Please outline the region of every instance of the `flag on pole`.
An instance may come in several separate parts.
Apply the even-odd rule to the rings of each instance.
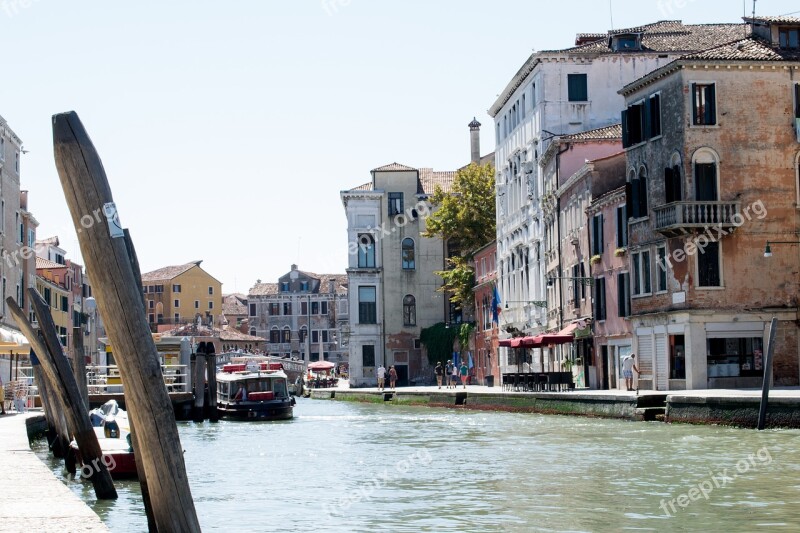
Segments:
[[[468,353],[468,368],[471,369],[474,367],[473,358],[471,351],[469,352]]]
[[[499,315],[501,311],[501,301],[499,293],[496,284],[493,288],[492,305],[492,323],[499,323]]]

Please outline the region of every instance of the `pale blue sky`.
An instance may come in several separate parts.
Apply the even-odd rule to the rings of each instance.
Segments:
[[[468,124],[474,115],[483,123],[482,152],[494,150],[491,120],[485,112],[532,50],[571,46],[576,32],[602,32],[612,27],[607,0],[524,1],[520,0],[270,0],[102,2],[98,0],[0,0],[0,37],[3,46],[0,111],[31,152],[23,157],[22,186],[30,190],[30,209],[40,222],[39,238],[58,234],[70,257],[80,260],[78,246],[52,159],[50,115],[67,110],[78,111],[103,159],[123,224],[131,229],[143,271],[203,258],[205,268],[224,283],[223,292],[246,292],[258,278],[273,282],[295,262],[311,272],[345,272],[347,251],[346,222],[338,191],[369,181],[369,169],[392,161],[450,171],[468,162]],[[617,29],[671,18],[690,23],[741,21],[742,0],[613,0],[613,24]],[[785,14],[800,9],[796,0],[758,0],[757,14]]]

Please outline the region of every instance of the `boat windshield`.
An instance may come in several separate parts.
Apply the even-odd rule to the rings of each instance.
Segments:
[[[286,381],[284,378],[279,378],[271,380],[272,382],[274,394],[276,398],[284,398],[288,396],[288,393]]]

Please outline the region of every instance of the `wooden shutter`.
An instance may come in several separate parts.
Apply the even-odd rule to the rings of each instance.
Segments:
[[[598,216],[598,237],[596,241],[597,243],[597,253],[602,255],[604,248],[604,236],[603,219],[603,215],[601,212]]]
[[[671,203],[677,200],[673,197],[674,187],[673,183],[674,175],[673,169],[669,168],[665,168],[664,175],[665,202],[666,203]]]
[[[696,90],[697,90],[697,84],[692,83],[690,86],[692,98],[692,125],[698,125],[699,123],[698,106]]]
[[[617,297],[618,303],[618,317],[625,317],[625,286],[624,288],[625,280],[625,274],[617,274],[617,289],[618,293]]]
[[[673,177],[672,181],[673,187],[673,193],[674,201],[681,201],[683,198],[682,192],[682,188],[681,167],[677,165],[673,167]]]
[[[626,198],[626,216],[632,216],[634,211],[633,210],[633,182],[626,182],[625,190]]]
[[[627,108],[626,110],[622,110],[621,115],[622,139],[622,144],[623,148],[630,146],[629,137],[628,126],[627,122],[628,114]]]
[[[639,211],[639,216],[643,217],[648,215],[648,207],[647,184],[647,177],[641,175],[637,181],[639,185],[638,189]]]
[[[800,118],[800,83],[796,83],[794,87],[795,101],[795,116],[796,118]]]
[[[706,95],[706,120],[705,124],[710,125],[716,124],[716,113],[715,90],[715,84],[710,84],[705,87]]]
[[[645,102],[641,105],[642,109],[642,117],[641,121],[642,127],[642,133],[641,140],[643,141],[648,139],[652,137],[651,132],[651,120],[650,111],[649,100],[645,100]]]

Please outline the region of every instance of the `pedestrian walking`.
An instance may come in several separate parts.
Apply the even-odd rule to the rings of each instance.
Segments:
[[[460,373],[461,379],[463,386],[464,389],[466,389],[466,384],[469,370],[467,365],[465,361],[462,361],[462,364],[460,368]]]
[[[437,381],[438,387],[440,389],[442,388],[442,384],[444,372],[444,369],[441,362],[438,362],[435,368],[435,373]]]
[[[628,391],[633,391],[633,374],[634,370],[637,374],[641,373],[635,363],[635,355],[633,353],[623,359],[622,364],[623,375],[625,379],[626,383],[626,387]]]
[[[397,377],[397,372],[394,366],[395,365],[392,365],[389,370],[389,375],[390,387],[393,391],[395,388]]]
[[[386,371],[385,367],[381,364],[377,370],[377,381],[379,390],[385,390],[385,381]]]
[[[457,388],[458,379],[459,371],[459,367],[454,364],[452,366],[450,377],[452,388]]]

